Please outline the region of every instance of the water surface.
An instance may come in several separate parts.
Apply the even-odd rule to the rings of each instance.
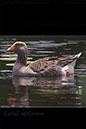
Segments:
[[[46,78],[40,77],[42,78],[30,77],[13,77],[12,74],[12,67],[11,65],[9,66],[8,64],[12,64],[16,61],[14,61],[14,57],[8,57],[0,56],[0,105],[1,107],[8,106],[12,106],[16,107],[21,106],[47,106],[52,107],[52,106],[56,107],[61,106],[59,107],[73,106],[71,107],[78,106],[86,106],[86,58],[85,53],[86,55],[86,36],[0,36],[0,55],[11,55],[15,53],[11,52],[7,52],[6,49],[12,45],[15,41],[23,41],[27,44],[29,53],[28,57],[29,57],[28,61],[33,61],[35,60],[43,57],[54,56],[64,57],[76,54],[80,52],[84,53],[81,56],[78,60],[75,67],[75,74],[71,76],[68,78],[60,78],[54,77],[50,78]]]

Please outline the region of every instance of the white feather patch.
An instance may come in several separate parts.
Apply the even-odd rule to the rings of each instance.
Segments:
[[[62,70],[66,75],[66,72],[64,71],[68,70],[72,75],[74,72],[74,67],[76,63],[77,59],[78,58],[79,58],[82,53],[81,52],[78,54],[74,56],[77,57],[72,63],[70,63],[62,68]]]

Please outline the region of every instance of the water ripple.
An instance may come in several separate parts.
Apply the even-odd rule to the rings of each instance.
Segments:
[[[7,73],[7,72],[11,73],[13,71],[11,70],[0,70],[1,73]]]
[[[0,43],[4,43],[2,44],[9,43],[7,44],[11,43],[14,43],[14,41],[1,41]]]
[[[12,78],[12,70],[0,70],[0,79],[7,79]]]
[[[36,51],[36,53],[55,53],[55,51]]]

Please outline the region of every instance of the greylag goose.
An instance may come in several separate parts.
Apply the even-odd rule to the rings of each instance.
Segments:
[[[80,53],[76,55],[63,58],[59,58],[58,56],[52,57],[47,57],[39,59],[35,61],[27,66],[27,62],[28,50],[26,44],[23,42],[15,42],[11,47],[6,50],[8,51],[12,51],[16,53],[17,53],[18,57],[17,55],[17,59],[14,66],[13,67],[13,75],[16,76],[59,76],[57,77],[64,76],[68,76],[74,73],[74,68],[77,58],[79,58],[81,54],[82,53]]]

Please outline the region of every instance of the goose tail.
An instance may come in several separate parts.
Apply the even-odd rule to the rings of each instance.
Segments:
[[[78,58],[81,56],[82,52],[81,52],[78,54],[74,56]]]
[[[74,68],[77,60],[81,55],[82,53],[81,52],[79,53],[74,56],[75,58],[72,62],[63,67],[62,70],[63,72],[68,71],[72,74],[74,73]]]

